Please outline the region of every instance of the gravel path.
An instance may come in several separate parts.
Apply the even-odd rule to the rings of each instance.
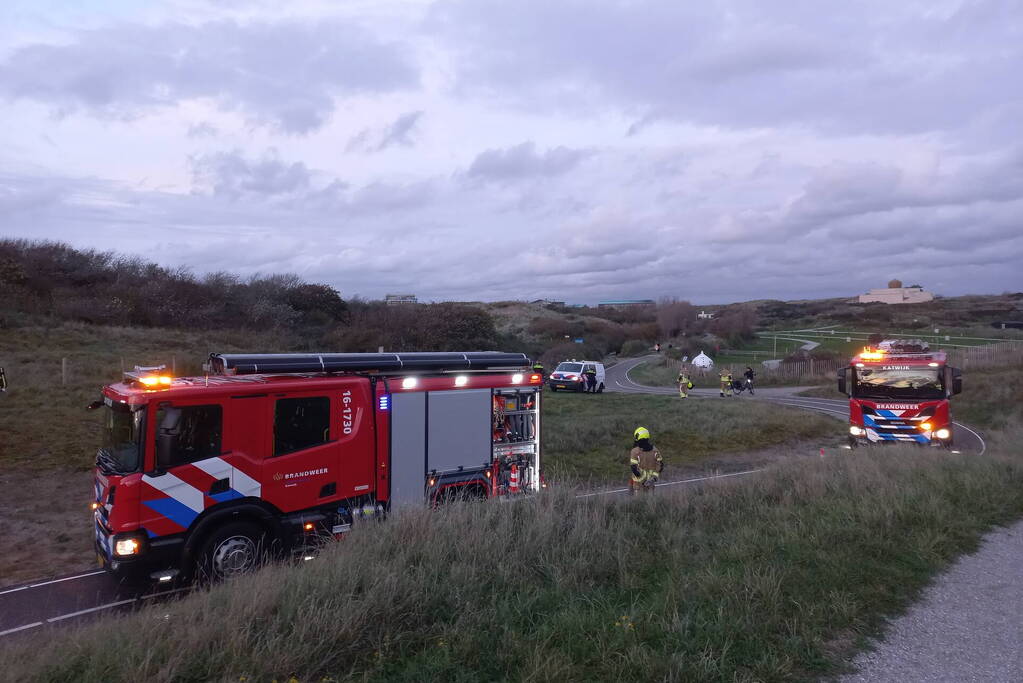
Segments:
[[[924,592],[922,599],[905,614],[892,622],[883,641],[876,644],[876,650],[862,654],[852,662],[859,672],[839,679],[845,683],[876,682],[1000,682],[1023,681],[1023,526],[1022,522],[989,534],[976,554],[963,557]]]

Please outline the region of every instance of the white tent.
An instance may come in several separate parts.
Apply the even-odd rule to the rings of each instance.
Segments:
[[[714,367],[714,361],[701,351],[691,361],[692,366],[705,369],[709,369]]]

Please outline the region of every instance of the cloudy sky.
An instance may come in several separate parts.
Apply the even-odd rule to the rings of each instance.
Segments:
[[[947,295],[1023,290],[1023,1],[871,0],[825,3],[818,0],[713,0],[706,2],[611,0],[264,1],[4,0],[0,16],[0,234],[138,254],[167,265],[244,274],[290,272],[337,287],[345,296],[411,292],[426,300],[556,298],[572,301],[677,296],[705,303],[852,295],[897,277]]]

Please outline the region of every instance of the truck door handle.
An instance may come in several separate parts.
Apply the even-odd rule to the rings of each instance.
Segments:
[[[211,486],[207,494],[211,496],[216,494],[225,493],[230,490],[229,478],[223,478],[214,482]]]

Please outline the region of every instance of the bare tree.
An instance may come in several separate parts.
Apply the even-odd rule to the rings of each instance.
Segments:
[[[673,298],[662,298],[657,307],[657,322],[661,332],[666,338],[676,337],[689,331],[696,320],[696,309],[689,301],[681,300]]]

